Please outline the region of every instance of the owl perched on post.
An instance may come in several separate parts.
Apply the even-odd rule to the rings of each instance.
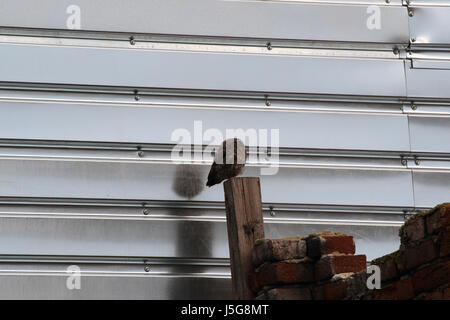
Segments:
[[[244,143],[239,138],[232,138],[223,141],[222,145],[215,151],[214,161],[211,167],[206,185],[210,187],[225,180],[236,176],[240,174],[244,168],[247,156]]]

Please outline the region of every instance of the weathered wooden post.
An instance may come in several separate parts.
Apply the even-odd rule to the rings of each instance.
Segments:
[[[248,275],[252,268],[252,260],[251,255],[253,246],[256,240],[264,238],[264,231],[260,185],[260,178],[248,177],[241,177],[237,178],[232,178],[224,182],[225,201],[227,222],[228,238],[231,263],[232,283],[233,297],[240,300],[247,299],[253,299],[254,295],[249,286],[248,281]]]

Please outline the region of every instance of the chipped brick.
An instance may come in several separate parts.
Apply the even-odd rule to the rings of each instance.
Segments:
[[[321,258],[315,265],[315,278],[317,281],[329,278],[336,274],[342,273],[355,272],[359,272],[366,269],[366,255],[327,255]]]
[[[355,244],[352,236],[340,233],[325,232],[323,233],[315,234],[310,236],[306,238],[307,248],[307,254],[309,258],[315,259],[319,259],[323,255],[331,254],[335,253],[348,254],[355,254]]]
[[[255,273],[257,284],[251,289],[258,291],[260,287],[267,285],[278,284],[290,284],[310,282],[314,280],[314,270],[313,265],[309,259],[303,259],[299,260],[291,260],[279,262],[265,263],[258,268]]]

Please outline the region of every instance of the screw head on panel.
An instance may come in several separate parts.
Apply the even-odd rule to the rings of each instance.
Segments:
[[[149,266],[145,266],[144,270],[145,272],[149,272],[150,271],[150,267]]]
[[[404,167],[405,166],[407,165],[407,161],[403,156],[401,159],[401,163]]]
[[[149,209],[145,208],[144,208],[142,212],[143,212],[144,215],[148,215],[150,213]]]
[[[408,8],[408,15],[411,17],[415,16],[414,15],[414,10],[410,8],[409,10]]]
[[[416,157],[415,156],[414,161],[415,165],[420,165],[420,160]]]
[[[130,36],[129,41],[131,45],[135,45],[136,42],[134,36]]]
[[[388,5],[390,2],[390,0],[385,0],[385,1]]]
[[[272,50],[272,46],[271,42],[269,42],[266,44],[266,48],[269,50]]]
[[[275,217],[276,215],[275,210],[274,212],[272,205],[270,208],[269,206],[270,212],[269,213],[271,217]]]
[[[408,219],[408,210],[404,209],[403,211],[402,209],[403,215],[403,217],[405,221]]]
[[[134,90],[133,93],[134,91],[134,99],[137,101],[141,100],[140,99],[140,97],[138,93],[138,90]]]
[[[144,151],[138,151],[137,153],[139,157],[144,157],[145,154]]]
[[[270,106],[271,104],[270,100],[269,99],[268,95],[265,95],[265,104],[266,106]]]
[[[399,50],[396,46],[394,49],[393,47],[393,53],[396,55],[398,55],[400,51]]]
[[[411,104],[411,109],[413,110],[417,110],[417,105],[413,104]]]

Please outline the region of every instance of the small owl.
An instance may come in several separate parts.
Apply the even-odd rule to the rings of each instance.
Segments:
[[[244,168],[247,156],[244,143],[239,138],[232,138],[224,141],[215,153],[214,160],[209,173],[206,185],[210,187],[225,180],[236,176],[240,174]]]

